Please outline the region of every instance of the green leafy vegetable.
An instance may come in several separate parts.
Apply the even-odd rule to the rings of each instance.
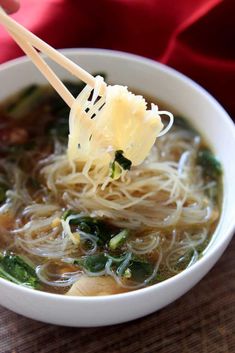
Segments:
[[[112,229],[103,221],[96,219],[88,217],[82,217],[79,221],[79,229],[87,233],[97,236],[99,240],[98,241],[98,245],[104,245],[110,239],[112,234],[113,234]]]
[[[7,109],[7,113],[13,118],[16,119],[20,119],[31,112],[33,111],[31,110],[36,108],[35,107],[39,106],[44,99],[45,97],[45,87],[41,87],[36,85],[31,85],[21,92],[17,99],[13,103],[9,105]]]
[[[122,168],[118,165],[118,163],[114,161],[115,162],[111,163],[110,168],[110,177],[115,180],[119,178],[122,172]]]
[[[122,276],[126,278],[130,278],[132,281],[139,282],[143,282],[150,276],[151,276],[154,270],[154,266],[150,263],[137,258],[132,254],[130,261],[126,264],[126,268],[123,268],[124,260],[125,262],[126,258],[125,256],[122,261],[119,265],[115,270],[117,275]]]
[[[87,270],[94,273],[97,272],[103,271],[108,260],[109,259],[105,256],[106,255],[102,253],[95,255],[87,256],[84,258],[80,260],[76,260],[74,263],[82,266]]]
[[[204,170],[205,175],[215,178],[221,175],[222,173],[222,167],[220,163],[215,157],[212,152],[206,149],[202,150],[201,149],[198,153],[197,159],[197,163],[203,167],[203,172]]]
[[[189,131],[194,134],[197,134],[197,132],[190,124],[186,119],[180,116],[174,116],[174,126],[176,126],[188,131]]]
[[[153,272],[154,268],[152,264],[147,262],[134,260],[133,261],[132,260],[128,266],[129,271],[130,269],[130,278],[134,281],[138,282],[142,282],[148,278]]]
[[[79,265],[83,267],[87,270],[91,272],[99,272],[104,270],[107,262],[112,259],[113,268],[116,272],[117,269],[122,263],[126,258],[126,254],[120,257],[112,256],[105,252],[99,254],[87,256],[76,260],[74,262],[75,265]]]
[[[125,170],[130,170],[132,163],[132,162],[125,157],[124,158],[123,151],[121,150],[117,150],[115,153],[115,157],[114,162],[116,162]]]
[[[34,268],[32,264],[27,260],[23,257],[7,252],[3,252],[5,253],[0,253],[0,277],[4,278],[14,283],[24,285],[34,289],[38,287],[38,279]]]
[[[125,229],[123,230],[110,239],[109,244],[109,248],[113,251],[120,247],[124,244],[126,240],[129,235],[129,230]]]
[[[119,178],[122,172],[122,168],[124,170],[130,170],[132,163],[130,160],[123,156],[123,152],[122,150],[118,150],[115,152],[115,156],[114,160],[110,165],[110,177],[115,180]]]
[[[132,280],[136,282],[143,282],[152,274],[154,270],[154,266],[152,264],[142,260],[130,259],[130,262],[126,266],[126,268],[123,268],[123,264],[127,257],[127,254],[120,257],[114,257],[107,253],[99,253],[101,254],[87,256],[83,258],[74,261],[74,264],[79,265],[83,267],[90,272],[96,273],[105,270],[106,265],[109,260],[113,260],[112,261],[111,269],[118,275]]]
[[[87,216],[81,216],[75,212],[71,210],[66,210],[62,216],[62,220],[66,220],[68,216],[77,214],[78,218],[71,219],[70,224],[73,226],[78,226],[79,230],[80,230],[86,233],[91,234],[97,237],[98,239],[98,245],[104,245],[109,241],[116,230],[114,227],[106,223],[105,221]]]

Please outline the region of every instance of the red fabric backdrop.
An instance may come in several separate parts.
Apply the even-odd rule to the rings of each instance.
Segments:
[[[52,45],[58,48],[67,47],[96,47],[116,49],[135,53],[155,59],[175,68],[197,81],[210,91],[225,107],[235,117],[234,85],[235,81],[235,0],[39,0],[21,0],[21,10],[13,16],[25,26]],[[9,37],[4,30],[0,27],[0,63],[23,54]]]

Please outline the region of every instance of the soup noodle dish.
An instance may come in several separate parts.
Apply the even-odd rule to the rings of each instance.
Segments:
[[[109,81],[104,73],[96,73],[98,86],[93,90],[79,82],[73,81],[64,82],[76,99],[71,111],[51,87],[38,84],[30,85],[4,100],[0,107],[0,277],[17,284],[37,290],[71,296],[92,296],[111,295],[135,290],[165,281],[191,266],[203,257],[220,218],[222,194],[222,168],[220,162],[207,142],[189,121],[171,107],[155,98],[130,93],[124,86],[107,86],[106,97],[99,97],[99,84],[103,77]]]

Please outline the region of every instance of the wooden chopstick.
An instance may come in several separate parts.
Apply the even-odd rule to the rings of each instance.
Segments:
[[[25,28],[7,15],[4,11],[0,9],[0,23],[4,25],[16,41],[24,51],[33,61],[44,75],[48,79],[50,83],[53,82],[53,86],[66,102],[70,107],[72,103],[72,99],[64,89],[65,88],[62,82],[60,83],[58,77],[54,73],[38,54],[38,53],[33,47],[37,48],[39,50],[43,53],[46,54],[53,60],[72,74],[89,85],[94,88],[95,86],[95,79],[93,76],[66,57],[32,33]],[[105,93],[105,89],[106,85],[104,83],[100,90],[101,95]],[[32,48],[30,44],[33,46]]]
[[[58,77],[42,58],[38,52],[28,43],[27,42],[22,40],[18,35],[14,34],[9,31],[9,32],[13,38],[16,42],[33,62],[41,72],[46,78],[52,86],[58,93],[69,107],[71,108],[72,105],[75,99],[73,96]]]

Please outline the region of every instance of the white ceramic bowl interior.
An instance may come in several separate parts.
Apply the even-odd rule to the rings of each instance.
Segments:
[[[95,49],[71,49],[62,51],[64,54],[90,72],[106,72],[109,82],[126,85],[168,103],[184,116],[188,118],[207,140],[222,163],[224,171],[224,194],[221,219],[205,256],[190,268],[164,282],[136,291],[112,296],[92,297],[69,297],[31,290],[0,279],[0,304],[22,315],[45,322],[70,326],[99,326],[119,323],[138,318],[153,312],[165,306],[180,297],[200,280],[211,268],[222,254],[231,239],[235,223],[235,210],[234,206],[235,194],[235,163],[233,163],[235,147],[235,127],[228,115],[215,99],[196,83],[174,70],[153,61],[137,56],[119,52]],[[30,61],[26,58],[21,58],[0,66],[0,101],[20,89],[32,83],[45,83],[44,79]],[[68,79],[72,77],[57,65],[51,65],[62,79]]]

